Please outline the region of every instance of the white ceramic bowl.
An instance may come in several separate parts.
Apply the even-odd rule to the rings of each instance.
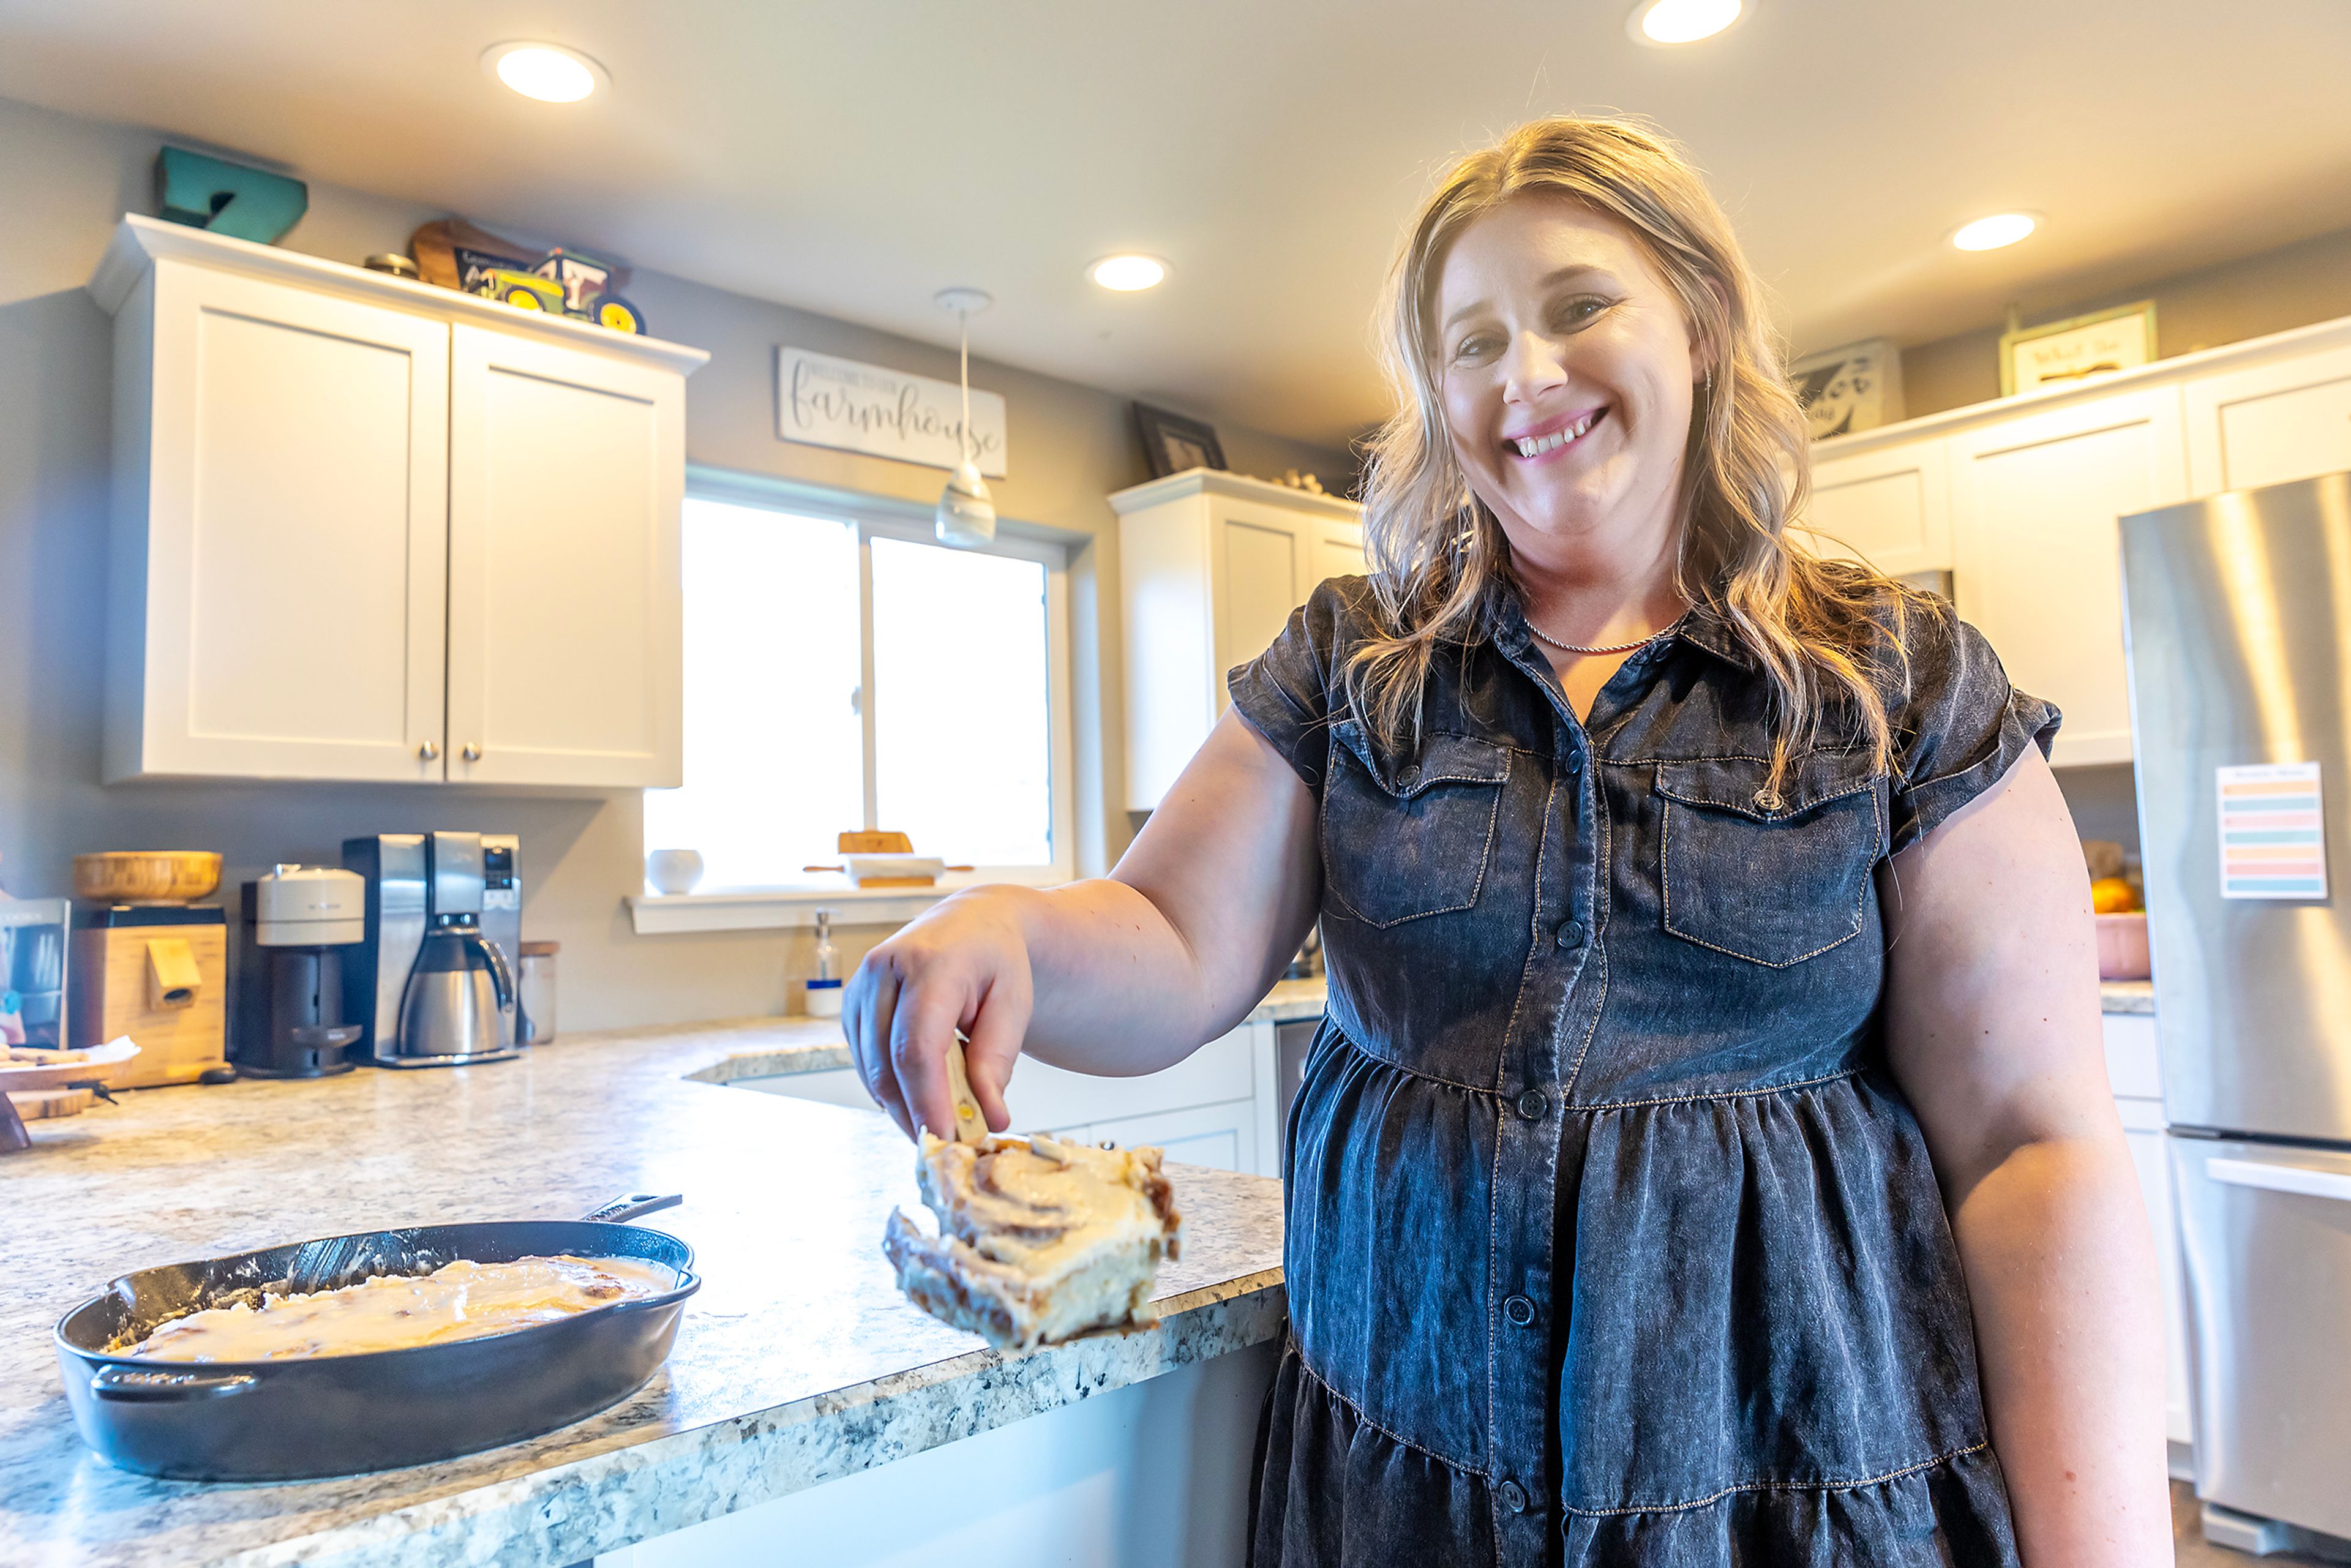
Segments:
[[[646,881],[658,892],[666,894],[684,894],[691,892],[705,873],[705,860],[698,852],[688,849],[661,849],[649,852],[645,858]]]

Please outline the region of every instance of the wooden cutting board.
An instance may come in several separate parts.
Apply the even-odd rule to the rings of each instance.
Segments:
[[[73,1116],[87,1109],[93,1100],[93,1092],[88,1088],[60,1089],[12,1092],[6,1096],[22,1119],[27,1123],[39,1119]]]

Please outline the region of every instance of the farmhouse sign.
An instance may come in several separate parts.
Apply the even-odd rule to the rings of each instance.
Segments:
[[[778,434],[783,440],[847,450],[942,468],[952,468],[961,458],[961,390],[953,383],[786,347],[778,350]],[[1006,405],[1002,395],[973,390],[970,401],[974,442],[971,455],[984,476],[999,480],[1007,476]]]

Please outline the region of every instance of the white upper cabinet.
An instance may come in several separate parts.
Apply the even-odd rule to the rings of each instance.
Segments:
[[[2192,494],[2201,497],[2227,490],[2261,486],[2351,469],[2351,347],[2341,347],[2192,380],[2186,384],[2189,457]]]
[[[1154,810],[1196,750],[1227,704],[1226,673],[1262,653],[1322,580],[1364,570],[1359,507],[1353,503],[1212,470],[1196,469],[1115,493],[1108,498],[1120,517],[1121,590],[1124,631],[1127,810]]]
[[[1949,438],[1957,609],[1988,637],[2017,686],[2054,702],[2065,715],[2053,760],[2064,765],[2128,762],[2132,757],[2121,608],[2118,517],[2179,501],[2187,496],[2181,395],[2178,385],[2163,385],[2065,403],[1963,430]]]
[[[2199,497],[2351,469],[2351,318],[2166,360],[2075,387],[1964,407],[1823,443],[1813,450],[1813,501],[1803,521],[1822,552],[1865,559],[1893,576],[1948,567],[1959,612],[1986,633],[2016,685],[2058,704],[2066,716],[2051,760],[2059,766],[2130,762],[2132,758],[2123,634],[2118,517]]]
[[[450,438],[448,700],[449,778],[475,782],[671,787],[680,784],[682,690],[679,543],[683,478],[683,380],[673,372],[458,323],[454,329]]]
[[[216,777],[603,786],[675,784],[679,767],[678,517],[683,482],[683,378],[705,355],[201,231],[133,216],[125,220],[89,287],[116,319],[114,498],[110,544],[105,778]]]
[[[105,775],[110,779],[144,774],[411,780],[439,776],[419,751],[442,737],[446,412],[449,343],[446,327],[417,316],[196,267],[164,264],[143,277],[121,311],[115,378],[118,426],[110,547]]]
[[[1949,569],[1951,562],[1949,487],[1944,442],[1931,437],[1840,457],[1824,452],[1813,461],[1812,495],[1802,524],[1813,548],[1823,556],[1859,559],[1891,576]]]
[[[1360,523],[1325,520],[1313,525],[1311,535],[1310,577],[1315,584],[1333,577],[1364,575],[1369,570]]]

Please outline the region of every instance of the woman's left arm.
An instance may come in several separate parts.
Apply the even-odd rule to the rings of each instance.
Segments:
[[[1895,857],[1880,882],[1889,941],[1886,1018],[1891,1068],[1920,1119],[1948,1207],[1972,1302],[1986,1415],[2011,1500],[2021,1553],[2029,1568],[2137,1568],[2171,1561],[2163,1404],[2162,1327],[2151,1231],[2111,1095],[2103,1056],[2094,931],[2086,873],[2066,804],[2043,757],[2030,749],[2000,782]]]

